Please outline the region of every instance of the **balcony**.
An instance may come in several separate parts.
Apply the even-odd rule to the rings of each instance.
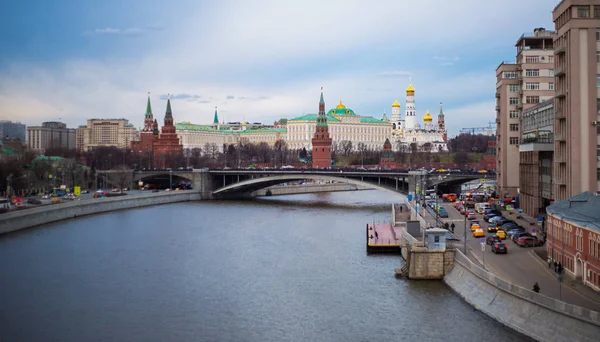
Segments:
[[[555,96],[559,98],[564,97],[566,97],[566,89],[564,88],[557,88],[555,94]]]
[[[495,109],[496,111],[500,111],[500,106],[498,105],[496,105]]]
[[[562,119],[566,119],[566,116],[563,109],[556,109],[555,107],[554,115],[555,119],[559,120]]]
[[[521,103],[520,103],[516,105],[517,110],[518,109],[522,109],[523,108],[523,104]]]
[[[554,164],[555,163],[566,163],[566,158],[567,157],[558,155],[555,153],[553,157]]]
[[[556,45],[554,48],[554,53],[557,54],[561,54],[565,53],[566,50],[566,46],[563,44],[559,44],[561,45]]]
[[[563,134],[554,134],[554,141],[565,142],[566,140]]]
[[[500,93],[496,92],[495,95],[496,98],[500,98]]]
[[[545,152],[554,151],[554,140],[551,135],[544,137],[530,137],[521,139],[521,142],[519,146],[519,152]]]
[[[554,184],[559,185],[566,185],[566,182],[564,178],[562,177],[554,177],[553,180]]]
[[[519,90],[518,94],[519,92],[519,95],[523,95],[523,90],[521,90],[523,89]]]
[[[554,70],[554,75],[555,77],[559,77],[565,75],[565,72],[563,67],[556,67]]]
[[[502,121],[498,118],[496,118],[495,122],[497,123],[495,124],[500,124],[501,122]]]

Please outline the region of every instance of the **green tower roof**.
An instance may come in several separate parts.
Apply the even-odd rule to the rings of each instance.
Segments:
[[[165,117],[168,118],[172,118],[172,113],[170,101],[170,98],[168,98],[167,104],[166,113]]]
[[[145,115],[147,116],[145,117],[151,117],[152,115],[151,103],[150,98],[150,94],[148,93],[147,107]]]
[[[214,124],[218,124],[219,123],[218,116],[217,108],[215,105],[215,109],[213,122]]]

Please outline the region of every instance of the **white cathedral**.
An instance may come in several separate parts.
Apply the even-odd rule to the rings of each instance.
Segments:
[[[415,90],[412,85],[412,81],[409,81],[409,85],[406,91],[406,101],[405,118],[402,118],[400,102],[396,101],[392,104],[392,114],[389,120],[392,124],[392,144],[396,150],[401,145],[405,145],[410,152],[410,145],[415,142],[420,150],[426,143],[430,143],[430,151],[435,153],[447,151],[447,132],[445,128],[444,115],[442,108],[442,104],[440,102],[440,109],[437,120],[437,124],[434,124],[432,116],[428,110],[423,117],[423,126],[417,122],[416,110],[414,96]]]

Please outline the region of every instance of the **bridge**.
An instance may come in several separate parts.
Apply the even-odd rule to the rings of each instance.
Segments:
[[[199,169],[171,170],[134,170],[120,171],[114,170],[98,171],[99,177],[109,178],[126,173],[128,179],[125,183],[134,186],[139,180],[145,183],[158,179],[174,184],[181,180],[191,181],[194,189],[202,192],[204,198],[223,198],[251,196],[254,191],[266,188],[274,185],[301,180],[330,181],[369,187],[380,190],[406,194],[413,192],[418,188],[423,189],[434,189],[437,185],[439,192],[460,192],[460,184],[483,178],[490,180],[495,179],[494,175],[483,175],[469,172],[455,173],[429,173],[425,171],[412,171],[336,169],[210,169]]]

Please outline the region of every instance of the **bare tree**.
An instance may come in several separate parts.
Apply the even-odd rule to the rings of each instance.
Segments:
[[[353,149],[353,146],[351,141],[345,140],[340,142],[340,148],[342,149],[344,157],[345,156],[349,156],[351,153]]]
[[[216,160],[218,156],[219,152],[219,147],[214,143],[206,143],[204,147],[204,153],[208,156],[213,160]]]
[[[133,175],[132,170],[126,165],[120,165],[110,171],[109,178],[110,182],[113,187],[118,187],[120,192],[125,186],[125,184],[131,183]]]

